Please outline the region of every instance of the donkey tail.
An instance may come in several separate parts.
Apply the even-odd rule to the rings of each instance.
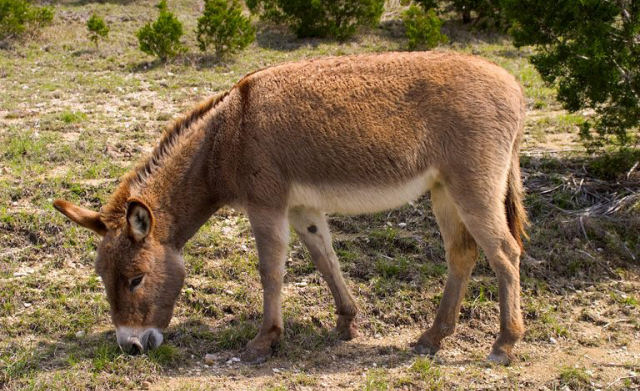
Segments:
[[[520,170],[519,151],[519,142],[520,136],[513,147],[513,154],[507,182],[507,190],[505,199],[505,203],[507,222],[511,233],[517,242],[521,250],[523,250],[523,243],[522,238],[529,238],[525,229],[529,222],[526,211],[523,204],[523,198],[524,194]]]

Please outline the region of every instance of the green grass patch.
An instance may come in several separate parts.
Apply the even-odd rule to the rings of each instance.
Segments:
[[[584,369],[580,368],[566,367],[561,370],[558,379],[561,385],[570,387],[573,390],[584,390],[591,389],[590,380],[590,376],[586,373]]]
[[[238,349],[243,347],[257,334],[258,330],[257,326],[253,322],[241,321],[219,331],[215,335],[216,345],[219,349],[223,350]]]
[[[65,111],[61,113],[60,112],[59,118],[61,121],[67,124],[78,123],[86,120],[88,117],[85,113],[74,111]]]
[[[418,377],[422,382],[420,389],[431,391],[436,391],[444,389],[444,382],[442,373],[440,368],[436,365],[432,359],[425,357],[420,357],[413,363],[409,369],[410,372]]]
[[[95,372],[110,371],[116,364],[116,360],[121,357],[123,353],[118,346],[114,343],[106,343],[99,346],[95,351],[92,360],[92,371]]]
[[[178,349],[171,345],[163,344],[157,348],[149,351],[148,356],[151,361],[160,365],[164,367],[177,364],[179,357],[179,353]]]
[[[381,391],[390,390],[390,382],[387,371],[383,369],[372,369],[367,372],[364,387],[364,391]]]

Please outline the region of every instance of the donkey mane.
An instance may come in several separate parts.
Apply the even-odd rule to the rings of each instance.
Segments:
[[[123,221],[124,214],[126,211],[126,202],[131,195],[132,189],[142,186],[150,176],[172,152],[180,142],[183,136],[187,134],[194,124],[217,106],[229,93],[229,91],[225,91],[202,101],[193,109],[174,121],[171,126],[167,127],[162,137],[159,142],[153,150],[150,156],[137,165],[135,168],[123,177],[120,184],[106,205],[102,208],[101,213],[102,220],[110,227],[118,227]]]
[[[226,91],[202,101],[192,110],[175,121],[171,126],[167,128],[158,144],[154,149],[150,157],[148,157],[144,163],[136,166],[130,185],[142,185],[145,181],[170,153],[179,142],[182,136],[190,129],[193,124],[202,118],[228,95],[229,91]]]

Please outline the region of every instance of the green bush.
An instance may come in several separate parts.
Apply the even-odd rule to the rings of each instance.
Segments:
[[[163,61],[170,57],[174,57],[185,50],[180,42],[180,38],[183,34],[183,28],[181,22],[167,8],[166,0],[162,0],[156,7],[161,11],[155,22],[146,24],[137,33],[140,49],[144,52],[151,55],[155,55]]]
[[[638,37],[640,30],[640,1],[564,0],[503,0],[505,11],[514,23],[511,32],[516,46],[535,45],[536,53],[530,59],[545,81],[557,85],[559,99],[567,110],[575,111],[587,108],[595,111],[595,116],[583,124],[581,132],[587,146],[594,148],[615,141],[622,145],[631,143],[633,138],[629,133],[630,129],[637,137],[640,124],[640,41]],[[598,136],[593,137],[593,129],[597,130]]]
[[[465,24],[472,23],[477,28],[506,30],[507,23],[502,10],[502,0],[453,0],[452,3],[454,9],[461,15],[462,21]],[[475,14],[475,18],[472,18],[472,13]]]
[[[439,4],[439,0],[415,0],[415,4],[416,3],[421,6],[425,10],[434,9],[438,9]]]
[[[196,33],[200,50],[205,51],[209,45],[213,46],[217,55],[234,52],[243,49],[255,40],[255,30],[247,17],[243,16],[241,7],[237,0],[206,0],[203,14],[198,20]]]
[[[325,1],[317,0],[248,0],[247,4],[252,12],[260,14],[262,19],[266,19],[274,22],[287,24],[299,38],[308,37],[331,37],[341,40],[347,39],[355,33],[358,26],[372,26],[378,23],[383,12],[384,0],[329,0]]]
[[[640,150],[636,149],[622,148],[600,156],[599,156],[588,163],[587,167],[590,174],[596,177],[606,180],[615,180],[619,178],[624,178],[627,173],[640,161]]]
[[[98,47],[98,42],[100,38],[106,38],[110,30],[102,18],[101,18],[94,13],[87,21],[87,27],[89,34],[89,39]]]
[[[54,14],[52,9],[48,7],[37,7],[32,5],[26,0],[0,0],[0,41],[14,38],[28,32],[35,32],[40,28],[51,23]]]
[[[435,47],[440,43],[444,43],[448,41],[447,36],[441,33],[442,20],[438,17],[433,8],[426,11],[421,6],[411,5],[407,11],[403,14],[403,21],[408,41],[408,46],[409,50],[414,50],[422,45],[428,49]]]

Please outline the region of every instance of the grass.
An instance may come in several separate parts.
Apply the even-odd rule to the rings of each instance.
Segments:
[[[627,175],[639,157],[634,149],[598,159],[588,155],[573,138],[583,116],[564,112],[554,99],[555,89],[545,85],[527,59],[532,49],[514,49],[506,37],[490,33],[474,33],[452,21],[445,23],[451,42],[444,48],[477,54],[498,63],[516,76],[525,87],[528,109],[522,164],[529,190],[526,202],[533,224],[521,264],[522,305],[528,332],[516,352],[522,358],[511,369],[487,368],[483,361],[498,330],[498,294],[495,275],[484,258],[479,258],[462,306],[457,333],[445,341],[436,361],[411,355],[408,345],[432,323],[447,275],[445,255],[428,197],[395,211],[356,217],[330,216],[336,251],[361,312],[357,320],[362,337],[342,344],[333,333],[335,307],[326,285],[293,234],[283,302],[285,337],[272,358],[262,366],[226,365],[254,335],[260,325],[262,301],[255,249],[248,220],[238,211],[226,207],[202,227],[184,250],[188,276],[162,347],[147,355],[131,357],[118,350],[102,283],[93,270],[98,237],[69,223],[50,206],[55,198],[64,198],[97,210],[108,198],[119,178],[151,149],[169,120],[201,99],[228,88],[245,74],[268,65],[314,57],[403,49],[407,41],[392,29],[372,28],[343,44],[327,40],[297,40],[288,32],[273,26],[260,26],[256,43],[235,57],[219,61],[196,51],[194,30],[199,4],[191,0],[176,0],[170,4],[185,26],[188,54],[163,65],[139,52],[134,32],[151,17],[148,12],[155,2],[89,2],[64,0],[56,3],[56,19],[40,36],[0,50],[0,256],[0,389],[138,389],[148,383],[156,389],[397,389],[536,388],[574,381],[580,375],[565,375],[553,362],[587,354],[582,348],[596,349],[611,360],[634,360],[619,349],[637,353],[640,240],[639,206],[604,218],[570,215],[598,202],[601,190],[588,184],[597,180],[623,183],[619,194],[636,185],[634,174]],[[86,38],[86,18],[95,12],[104,16],[112,29],[98,52]],[[611,366],[588,379],[602,388],[625,374],[626,366]],[[220,355],[222,364],[204,368],[203,358],[208,352]],[[399,3],[389,0],[386,20],[393,22]]]

